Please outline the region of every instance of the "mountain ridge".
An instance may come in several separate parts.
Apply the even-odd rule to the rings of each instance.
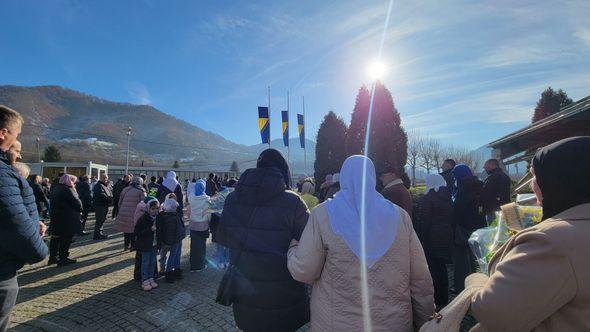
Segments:
[[[0,85],[0,103],[19,111],[26,121],[20,138],[25,148],[24,160],[35,161],[37,154],[29,151],[36,150],[36,137],[43,137],[41,144],[43,148],[50,144],[59,146],[65,160],[80,161],[90,158],[95,162],[123,164],[126,150],[126,133],[128,125],[132,127],[130,162],[133,166],[142,163],[155,165],[172,164],[174,160],[182,160],[187,166],[202,167],[218,170],[228,170],[232,160],[248,162],[257,157],[259,145],[249,146],[236,143],[226,139],[220,135],[206,130],[163,112],[150,105],[136,105],[131,103],[111,101],[75,90],[54,85],[32,86]],[[104,142],[100,147],[94,146],[92,142]]]

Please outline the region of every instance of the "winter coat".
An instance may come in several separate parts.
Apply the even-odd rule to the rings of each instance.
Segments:
[[[118,204],[120,198],[121,192],[122,194],[123,189],[130,185],[130,182],[126,182],[122,179],[119,179],[115,184],[112,190],[113,196],[114,204]]]
[[[438,191],[431,190],[420,198],[418,208],[418,218],[417,222],[419,231],[418,234],[427,257],[450,258],[453,242],[454,233],[453,232],[454,209],[450,190],[445,187],[440,187]]]
[[[212,196],[216,194],[220,189],[218,183],[211,179],[207,179],[206,184],[206,189],[205,191],[207,196]]]
[[[235,191],[229,194],[226,200],[217,232],[217,241],[230,249],[230,262],[237,270],[236,282],[237,294],[233,306],[234,317],[237,325],[240,329],[248,331],[294,331],[309,321],[309,303],[308,294],[303,283],[295,281],[287,269],[287,253],[291,240],[300,238],[309,216],[306,206],[297,193],[287,190],[284,178],[279,170],[274,168],[257,168],[247,170],[242,174]]]
[[[74,189],[62,184],[57,184],[52,187],[51,196],[52,205],[50,214],[51,218],[51,222],[49,228],[49,232],[51,235],[62,236],[73,236],[81,231],[81,217],[80,213],[83,211],[82,203]]]
[[[151,251],[154,247],[155,233],[151,228],[155,223],[155,219],[152,218],[148,213],[144,213],[138,220],[136,226],[135,224],[134,230],[136,241],[135,245],[137,250],[141,252]]]
[[[151,182],[147,184],[147,195],[153,197],[157,197],[157,195],[160,185],[155,182]]]
[[[206,212],[209,206],[210,197],[205,195],[200,196],[196,196],[193,194],[188,194],[191,213],[190,214],[190,221],[189,226],[191,230],[196,231],[205,231],[209,229],[209,223],[211,219],[211,214]]]
[[[86,212],[90,211],[92,202],[92,197],[89,183],[84,181],[79,181],[76,185],[76,190],[81,201],[83,206],[83,211]]]
[[[440,173],[440,175],[444,178],[446,183],[446,186],[452,193],[455,185],[455,179],[452,173],[452,169],[453,168],[449,169]]]
[[[387,199],[398,206],[399,206],[405,210],[412,219],[413,212],[413,202],[411,194],[407,188],[404,185],[401,179],[395,180],[383,188],[382,195]]]
[[[173,193],[176,195],[179,205],[177,209],[177,213],[181,216],[182,219],[183,213],[184,201],[182,188],[179,183],[175,189]],[[166,196],[171,193],[172,193],[166,186],[162,185],[158,188],[157,198],[161,205],[165,200]]]
[[[510,203],[511,191],[511,182],[510,177],[503,172],[501,168],[496,168],[491,173],[484,181],[482,193],[482,203],[484,214],[490,214],[500,210],[500,206]]]
[[[457,192],[454,203],[454,216],[455,238],[455,243],[459,245],[468,246],[466,241],[474,230],[485,226],[485,222],[483,216],[480,212],[481,204],[481,194],[483,183],[475,176],[471,176],[458,181]],[[462,233],[461,237],[458,236],[458,233]]]
[[[4,152],[0,150],[0,281],[14,277],[17,271],[26,263],[31,264],[36,263],[44,259],[48,253],[48,249],[39,233],[39,218],[34,193],[28,182],[9,164]]]
[[[139,202],[143,201],[146,196],[145,190],[140,186],[135,186],[131,185],[123,189],[120,196],[119,203],[119,210],[114,225],[116,230],[125,233],[133,233],[135,225],[134,216],[136,208]]]
[[[361,292],[361,277],[360,260],[350,249],[344,240],[333,231],[325,205],[323,203],[314,209],[298,245],[289,249],[288,262],[289,270],[296,279],[313,285],[311,304],[311,331],[364,331],[364,316]],[[414,232],[411,219],[398,206],[400,219],[395,240],[386,252],[367,272],[367,282],[370,301],[372,331],[414,331],[413,326],[419,326],[428,320],[434,312],[433,285],[426,260],[419,241]]]
[[[147,211],[147,207],[146,203],[143,202],[145,201],[142,201],[137,204],[133,217],[134,225],[136,225],[140,217],[141,218]]]
[[[47,210],[48,202],[48,198],[45,193],[45,192],[40,184],[36,183],[31,183],[31,187],[35,196],[37,207],[38,212],[40,215],[43,211]]]
[[[325,195],[324,200],[327,200],[333,198],[336,193],[340,190],[340,184],[339,182],[335,182],[327,188]]]
[[[483,288],[471,298],[470,312],[486,331],[590,331],[590,266],[587,261],[590,248],[590,203],[575,206],[518,233],[499,249],[490,260],[490,276],[481,283]],[[470,286],[470,276],[466,281],[466,286]],[[480,331],[479,325],[473,330]]]
[[[106,207],[114,203],[112,189],[110,185],[111,184],[105,185],[101,182],[97,182],[93,188],[93,207]]]
[[[158,246],[160,249],[163,246],[171,246],[182,241],[185,236],[185,227],[181,217],[175,212],[161,212],[158,216],[156,222],[157,226],[157,230]]]

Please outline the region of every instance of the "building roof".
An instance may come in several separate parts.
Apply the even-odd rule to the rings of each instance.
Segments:
[[[505,136],[488,144],[489,147],[500,150],[502,159],[509,157],[521,152],[533,150],[564,138],[580,135],[590,135],[590,95],[565,107],[559,112],[534,123],[526,127]]]

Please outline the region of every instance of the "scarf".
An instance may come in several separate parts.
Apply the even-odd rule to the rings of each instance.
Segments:
[[[341,189],[334,197],[326,203],[330,223],[334,232],[343,239],[351,251],[362,261],[362,249],[361,242],[362,228],[361,217],[364,211],[365,227],[365,265],[370,268],[387,252],[395,240],[399,221],[399,212],[397,207],[376,191],[376,177],[375,168],[371,160],[365,156],[355,155],[346,159],[342,167],[339,178]],[[367,180],[363,189],[363,174]],[[362,207],[362,195],[366,198]]]
[[[584,136],[580,137],[574,137],[558,141],[539,150],[533,159],[532,163],[537,183],[542,192],[543,220],[549,219],[562,212],[575,206],[586,203],[590,203],[590,178],[587,173],[590,169],[590,136]]]
[[[428,174],[426,177],[426,186],[425,193],[427,193],[434,189],[435,193],[439,191],[440,187],[446,187],[447,185],[445,179],[439,174]]]
[[[162,184],[172,192],[174,192],[179,184],[179,183],[176,178],[176,173],[173,171],[169,171],[166,178],[163,182]]]

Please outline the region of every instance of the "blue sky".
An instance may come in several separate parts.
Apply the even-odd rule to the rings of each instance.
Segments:
[[[301,111],[301,96],[305,95],[309,134],[314,135],[324,114],[331,108],[348,122],[358,88],[369,81],[367,65],[377,57],[388,1],[151,1],[0,1],[0,84],[33,85],[60,85],[111,100],[147,104],[239,143],[256,144],[260,139],[257,130],[256,106],[266,104],[268,84],[272,90],[272,137],[280,138],[280,109],[286,108],[286,90],[290,90],[292,111]],[[440,139],[446,143],[475,148],[528,124],[540,92],[548,86],[564,89],[575,100],[590,94],[590,1],[394,1],[390,24],[386,32],[383,59],[390,69],[383,81],[391,91],[405,127]]]

